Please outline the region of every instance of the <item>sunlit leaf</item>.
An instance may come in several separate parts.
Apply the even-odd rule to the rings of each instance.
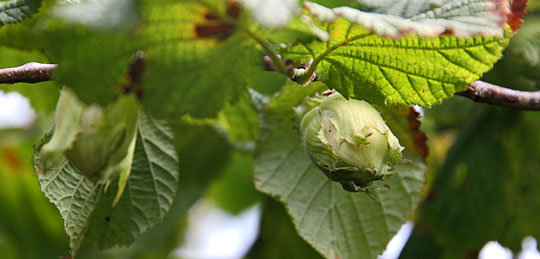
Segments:
[[[368,28],[341,17],[318,25],[329,32],[331,39],[327,42],[316,41],[282,49],[283,54],[299,63],[300,61],[307,62],[312,58],[317,66],[317,76],[331,88],[334,88],[346,96],[369,100],[374,103],[415,104],[430,106],[452,96],[456,92],[464,89],[471,82],[478,79],[485,72],[491,69],[493,64],[499,59],[508,39],[501,36],[477,36],[464,38],[448,35],[427,38],[410,34],[396,39],[380,36]],[[330,9],[325,10],[333,15]]]

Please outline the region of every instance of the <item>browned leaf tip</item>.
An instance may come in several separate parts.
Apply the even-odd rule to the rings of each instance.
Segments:
[[[202,15],[207,22],[195,25],[194,31],[197,38],[214,38],[220,40],[220,41],[228,39],[234,32],[237,27],[232,23],[225,21],[218,15],[206,10]],[[228,1],[226,13],[230,18],[237,19],[240,15],[240,4],[234,0]]]
[[[119,88],[122,95],[130,94],[131,93],[135,94],[138,100],[142,99],[143,92],[141,82],[142,84],[142,76],[145,69],[145,53],[142,51],[138,51],[132,56],[128,71],[125,82],[121,84]]]
[[[411,107],[408,116],[409,126],[409,130],[411,131],[413,139],[416,152],[420,155],[425,159],[429,154],[429,149],[427,143],[427,137],[424,132],[420,130],[421,123],[418,119],[420,115],[415,109]]]
[[[239,5],[238,1],[232,0],[228,2],[227,8],[227,12],[228,16],[233,17],[231,18],[237,19],[240,15],[240,3]]]

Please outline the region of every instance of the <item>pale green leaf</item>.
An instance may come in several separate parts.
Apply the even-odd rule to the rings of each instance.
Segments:
[[[260,134],[255,155],[255,182],[258,189],[277,198],[285,204],[300,235],[318,251],[328,258],[375,258],[381,253],[391,238],[413,213],[419,200],[424,181],[425,165],[407,140],[405,158],[413,162],[398,165],[394,175],[387,180],[392,190],[382,189],[373,190],[374,196],[382,203],[379,204],[364,193],[353,193],[345,191],[339,183],[332,182],[314,165],[305,152],[301,140],[290,119],[293,111],[285,112],[288,108],[265,110],[260,118]],[[398,138],[411,133],[398,126],[404,122],[407,126],[407,118],[396,114],[398,123],[388,125]],[[304,98],[296,98],[296,104],[300,103]]]
[[[399,37],[405,34],[412,34],[420,36],[430,37],[447,33],[462,37],[467,37],[479,35],[504,37],[503,25],[507,19],[508,7],[502,3],[496,4],[489,0],[470,1],[466,0],[444,0],[440,1],[422,0],[411,1],[403,0],[386,0],[382,1],[364,0],[357,0],[363,11],[349,7],[338,7],[330,9],[320,5],[306,1],[305,5],[313,15],[323,22],[327,22],[343,17],[352,22],[363,26],[379,35],[394,37]]]
[[[116,165],[113,166],[117,168],[113,169],[119,171],[118,185],[118,189],[112,206],[114,207],[119,201],[127,185],[131,170],[134,154],[137,135],[134,134],[127,150],[126,156]]]
[[[77,137],[77,135],[82,129],[79,123],[84,107],[80,102],[75,94],[70,89],[64,88],[58,102],[55,114],[55,127],[52,137],[41,149],[40,159],[39,164],[46,172],[49,168],[58,166],[63,159],[65,151],[70,148]]]

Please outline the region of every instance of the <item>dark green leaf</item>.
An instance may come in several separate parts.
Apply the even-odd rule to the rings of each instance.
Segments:
[[[431,240],[431,247],[448,257],[461,257],[479,251],[487,241],[496,240],[516,251],[520,249],[521,240],[528,235],[539,238],[540,230],[535,222],[540,209],[539,196],[536,186],[540,165],[536,159],[531,159],[538,151],[540,122],[536,113],[517,113],[513,111],[494,108],[478,110],[467,126],[462,129],[455,143],[449,151],[445,162],[438,172],[427,198],[420,210],[419,226],[412,235],[416,238],[408,242],[405,256],[410,259],[411,253],[425,246],[424,240]]]

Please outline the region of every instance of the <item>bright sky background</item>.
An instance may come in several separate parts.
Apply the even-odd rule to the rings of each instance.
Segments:
[[[30,125],[34,120],[36,115],[29,102],[26,98],[15,92],[4,93],[3,91],[0,91],[0,128],[8,128],[12,127],[19,128],[23,128]]]
[[[260,206],[256,205],[237,215],[232,215],[222,210],[209,201],[201,200],[195,204],[189,213],[189,223],[186,233],[186,243],[171,253],[173,257],[189,259],[239,259],[243,257],[257,236],[260,220]],[[0,129],[12,127],[23,128],[31,125],[37,115],[26,98],[15,92],[5,93],[0,90]],[[392,239],[383,255],[379,256],[379,259],[397,259],[413,229],[413,223],[409,222],[402,227],[396,236]],[[479,259],[512,259],[512,252],[495,241],[489,241],[479,253]],[[537,249],[537,241],[531,237],[525,237],[522,246],[523,250],[517,259],[540,259],[540,254]]]

